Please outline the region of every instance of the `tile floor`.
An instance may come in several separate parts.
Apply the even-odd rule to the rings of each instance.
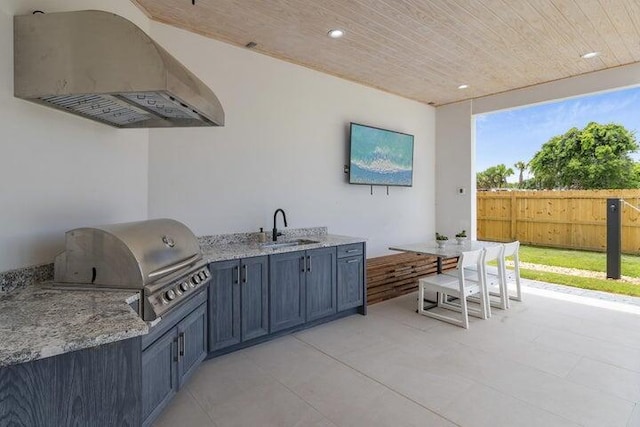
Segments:
[[[598,426],[640,427],[640,307],[526,286],[525,302],[513,303],[510,311],[494,310],[490,320],[472,319],[469,331],[415,314],[415,294],[370,306],[368,316],[356,315],[205,362],[157,421],[155,427],[213,426],[217,427],[322,426],[492,426]]]

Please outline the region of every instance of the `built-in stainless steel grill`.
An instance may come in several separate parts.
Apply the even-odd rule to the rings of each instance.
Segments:
[[[186,225],[171,219],[156,219],[144,221],[74,229],[66,233],[65,250],[56,257],[54,279],[56,283],[65,286],[88,288],[135,289],[141,292],[141,314],[144,320],[153,320],[184,302],[200,288],[210,280],[210,273],[204,260],[196,237]]]

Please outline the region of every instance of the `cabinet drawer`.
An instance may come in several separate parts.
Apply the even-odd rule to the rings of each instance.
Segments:
[[[355,243],[357,244],[342,245],[337,248],[338,253],[337,254],[338,258],[350,257],[363,254],[363,243]]]

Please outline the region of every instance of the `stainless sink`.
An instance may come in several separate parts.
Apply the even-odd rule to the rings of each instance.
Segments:
[[[301,246],[320,243],[318,241],[306,239],[297,239],[295,240],[281,242],[265,243],[261,245],[262,248],[269,249],[275,249],[289,247],[297,246]]]

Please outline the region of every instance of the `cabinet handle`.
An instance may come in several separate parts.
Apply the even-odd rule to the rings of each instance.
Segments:
[[[178,355],[179,347],[179,339],[177,338],[173,340],[175,351],[174,361],[177,362],[178,362],[179,358],[179,353]]]
[[[360,261],[360,259],[354,259],[347,261],[347,263],[355,263]]]
[[[247,283],[247,264],[243,265],[243,274],[242,283]]]
[[[234,268],[235,272],[235,276],[236,276],[234,283],[234,284],[238,284],[240,280],[240,271],[238,266],[235,266]]]
[[[183,332],[179,334],[179,345],[180,349],[179,352],[179,356],[183,357],[185,353],[185,348],[186,344],[185,341],[185,336],[184,332]]]
[[[305,258],[303,255],[300,259],[301,268],[301,272],[305,272],[306,271],[305,264]]]
[[[311,260],[309,255],[307,258],[307,262],[308,268],[307,266],[307,271],[309,272],[313,271],[311,269]]]

